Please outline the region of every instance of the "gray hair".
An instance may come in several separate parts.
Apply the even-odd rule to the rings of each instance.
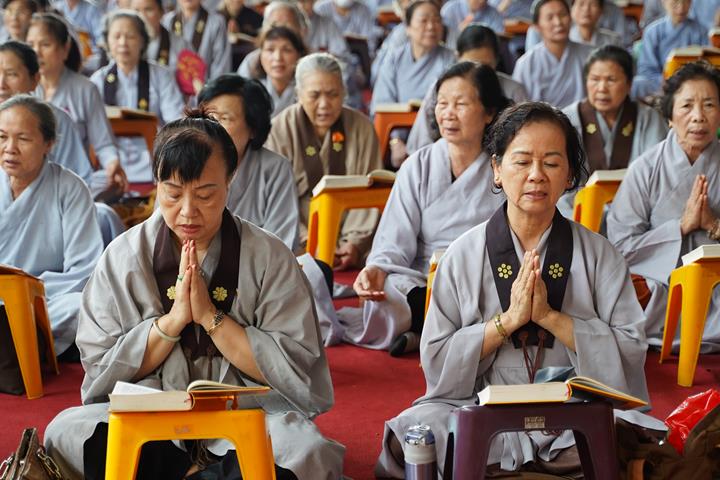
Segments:
[[[343,70],[341,64],[336,57],[328,53],[323,52],[321,53],[313,53],[301,58],[296,66],[295,77],[296,88],[301,91],[303,87],[303,81],[308,75],[318,71],[324,73],[335,75],[345,89],[343,78]]]
[[[265,28],[270,26],[267,20],[271,16],[273,12],[279,9],[287,9],[292,12],[301,30],[301,34],[304,35],[307,33],[309,23],[305,14],[296,3],[288,0],[274,0],[266,6],[263,13],[263,23],[262,27]]]
[[[131,21],[141,37],[143,41],[143,45],[141,49],[141,58],[145,58],[145,53],[150,41],[149,31],[150,29],[145,20],[136,11],[128,9],[117,9],[106,14],[103,18],[102,37],[104,41],[105,50],[109,52],[109,43],[108,39],[110,27],[115,20],[123,18],[128,19]]]
[[[46,142],[54,142],[56,139],[56,121],[54,113],[51,107],[45,102],[33,96],[25,94],[19,94],[13,96],[0,104],[0,113],[14,107],[21,107],[25,108],[33,114],[38,121],[39,125],[39,129],[43,137]]]

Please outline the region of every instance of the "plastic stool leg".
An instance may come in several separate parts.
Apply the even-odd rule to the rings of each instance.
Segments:
[[[18,281],[13,289],[9,289],[3,293],[3,298],[10,328],[26,392],[27,398],[32,399],[42,397],[43,393],[39,356],[36,325],[34,318],[33,308],[28,290],[28,284],[24,281]]]
[[[675,337],[679,315],[680,315],[683,297],[683,287],[682,282],[677,278],[682,275],[676,275],[674,271],[671,276],[670,285],[668,292],[668,299],[667,303],[662,345],[659,362],[661,363],[669,358],[671,354],[673,341]]]
[[[144,440],[136,432],[137,427],[132,420],[126,422],[125,419],[120,419],[111,413],[109,421],[106,466],[106,480],[131,480],[135,478],[141,450]]]
[[[703,278],[694,278],[689,284],[682,301],[682,312],[678,374],[678,384],[687,387],[692,386],[696,369],[705,322],[714,285]]]

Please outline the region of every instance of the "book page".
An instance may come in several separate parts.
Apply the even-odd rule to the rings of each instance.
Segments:
[[[113,394],[132,395],[153,393],[157,393],[163,391],[158,389],[138,384],[120,381],[117,381],[111,393]]]

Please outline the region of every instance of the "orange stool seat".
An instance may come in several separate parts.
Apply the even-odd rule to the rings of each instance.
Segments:
[[[408,128],[412,127],[418,112],[416,111],[408,112],[375,112],[374,125],[376,133],[378,137],[381,159],[385,159],[387,153],[391,131],[396,128]]]
[[[703,333],[710,302],[715,285],[720,282],[720,259],[708,259],[676,268],[671,274],[669,287],[660,363],[669,358],[677,327],[678,317],[682,311],[678,373],[678,385],[690,387],[693,383]]]
[[[602,220],[604,206],[612,201],[619,187],[620,182],[599,182],[591,185],[587,185],[577,192],[574,203],[573,219],[587,228],[595,232],[599,232]]]
[[[309,210],[307,250],[312,256],[332,266],[343,213],[349,209],[378,208],[382,213],[391,190],[391,186],[377,186],[375,187],[329,190],[324,191],[311,199]]]
[[[43,396],[43,392],[37,334],[38,330],[45,338],[47,347],[46,356],[55,373],[59,375],[59,369],[54,349],[53,337],[49,320],[45,298],[45,293],[42,281],[32,276],[21,273],[2,273],[0,277],[0,297],[3,301],[11,332],[26,393],[28,399],[35,399]]]
[[[275,480],[274,460],[270,438],[267,431],[264,411],[260,409],[234,410],[196,410],[177,412],[111,412],[109,418],[108,443],[106,469],[106,480],[130,480],[135,477],[142,445],[147,441],[198,439],[225,438],[234,443],[241,472],[245,480]]]

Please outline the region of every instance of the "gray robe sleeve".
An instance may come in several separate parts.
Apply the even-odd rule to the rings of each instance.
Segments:
[[[82,138],[69,115],[51,104],[57,123],[57,139],[50,153],[49,160],[59,164],[80,176],[86,184],[90,185],[93,172],[92,166],[83,146]]]
[[[289,160],[284,160],[275,164],[276,168],[268,172],[265,220],[263,228],[277,235],[289,249],[294,250],[298,243],[299,208],[297,198],[297,191],[293,173]]]

